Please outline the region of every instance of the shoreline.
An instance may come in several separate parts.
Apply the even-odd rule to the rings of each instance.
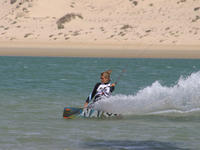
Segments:
[[[64,57],[96,57],[119,58],[177,58],[200,59],[200,45],[158,45],[136,44],[125,42],[126,43],[108,42],[90,42],[92,43],[86,42],[51,42],[25,41],[0,41],[0,56],[29,56]]]

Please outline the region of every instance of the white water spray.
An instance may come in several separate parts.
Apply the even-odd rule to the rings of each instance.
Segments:
[[[112,96],[109,98],[98,101],[95,105],[95,109],[99,109],[108,112],[124,114],[135,114],[137,115],[142,114],[146,114],[166,112],[173,112],[184,113],[196,111],[200,111],[200,71],[192,74],[186,78],[181,77],[177,83],[177,84],[171,87],[162,86],[158,81],[155,81],[152,85],[145,88],[141,90],[135,95],[118,95]]]

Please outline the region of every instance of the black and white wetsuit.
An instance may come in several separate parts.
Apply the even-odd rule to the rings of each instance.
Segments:
[[[109,97],[114,90],[114,86],[113,85],[112,87],[110,82],[106,83],[97,83],[94,88],[92,92],[88,97],[86,101],[88,104],[92,99],[93,101],[93,103],[99,100],[104,97]]]

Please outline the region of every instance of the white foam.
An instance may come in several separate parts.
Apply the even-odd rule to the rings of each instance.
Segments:
[[[200,111],[200,71],[195,73],[194,73],[189,76],[186,78],[181,77],[175,85],[170,87],[164,86],[163,86],[157,81],[155,81],[152,85],[145,88],[139,91],[138,91],[136,95],[121,95],[119,94],[111,97],[107,99],[103,99],[95,104],[95,108],[98,109],[105,111],[114,113],[129,114],[146,114],[160,112],[171,111],[175,111],[178,113],[184,112],[186,113],[192,111]]]

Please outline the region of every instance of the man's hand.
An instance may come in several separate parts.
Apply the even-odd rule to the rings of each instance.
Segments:
[[[112,83],[111,86],[113,87],[117,84],[114,83]]]
[[[84,104],[84,108],[87,108],[88,107],[88,103],[87,102]]]

